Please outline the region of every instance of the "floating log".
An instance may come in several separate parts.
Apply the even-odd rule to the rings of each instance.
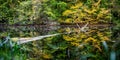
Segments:
[[[50,37],[58,35],[60,35],[60,33],[56,33],[58,34],[54,34],[48,35],[40,36],[29,38],[10,38],[15,41],[15,39],[18,45],[29,42],[33,41],[40,40],[44,38]]]

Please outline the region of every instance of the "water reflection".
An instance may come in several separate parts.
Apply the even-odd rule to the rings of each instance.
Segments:
[[[8,33],[12,36],[10,37],[32,37],[36,36],[45,35],[56,33],[62,33],[66,32],[64,31],[66,28],[70,28],[70,29],[74,28],[78,28],[78,29],[80,28],[76,25],[35,25],[21,26],[23,25],[19,26],[21,25],[17,26],[11,26],[3,25],[5,26],[0,25],[0,31],[1,35],[3,33]],[[110,26],[109,25],[103,26],[99,25],[101,26],[97,25],[92,25],[94,26],[89,26],[90,29],[98,29],[107,28],[105,27],[109,28]],[[58,32],[58,30],[62,30],[62,32]],[[83,25],[80,25],[81,28]]]
[[[89,28],[90,29],[85,32],[79,32],[80,29],[79,28],[77,25],[56,25],[52,26],[44,25],[33,25],[35,26],[29,25],[31,26],[0,26],[0,29],[1,35],[6,36],[7,36],[8,32],[10,35],[10,37],[33,37],[45,35],[59,33],[66,33],[67,31],[67,34],[65,34],[58,36],[47,38],[39,41],[29,42],[31,43],[22,44],[19,50],[23,53],[21,53],[19,54],[25,54],[26,57],[25,58],[33,60],[47,60],[45,59],[51,60],[49,59],[53,60],[57,59],[64,60],[70,59],[72,60],[87,59],[95,56],[100,56],[101,52],[103,51],[104,54],[103,47],[99,44],[101,44],[101,41],[109,41],[110,30],[108,26],[107,27],[101,26],[90,26],[88,25]],[[16,58],[17,54],[16,54],[11,58]],[[17,52],[15,51],[17,50],[12,51],[12,49],[10,54],[12,54],[12,52]],[[69,33],[69,31],[72,31],[72,33]],[[82,28],[80,27],[85,26],[83,25],[79,27]],[[13,47],[14,50],[14,48],[16,49],[16,47]],[[107,55],[105,58],[107,59]],[[9,50],[10,49],[6,50],[9,51]],[[19,57],[21,58],[21,55]],[[6,46],[5,48],[7,48]],[[97,59],[97,57],[95,58]],[[22,60],[23,58],[22,59],[19,60]],[[98,57],[99,58],[101,57]]]
[[[37,26],[1,26],[0,28],[0,32],[3,33],[7,32],[8,33],[12,36],[10,37],[30,37],[44,35],[51,34],[58,31],[56,30],[60,28],[59,26],[50,26],[44,25],[40,26],[36,25]]]

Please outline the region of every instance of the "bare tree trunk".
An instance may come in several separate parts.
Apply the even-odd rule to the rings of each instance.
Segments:
[[[50,35],[41,36],[30,38],[20,38],[17,42],[18,45],[29,42],[38,40],[42,40],[41,39],[53,36],[60,35],[59,32],[58,34],[54,34]]]

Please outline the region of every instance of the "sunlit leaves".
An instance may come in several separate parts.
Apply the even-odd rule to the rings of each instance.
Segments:
[[[83,2],[75,3],[75,6],[74,3],[71,7],[70,5],[71,8],[67,10],[66,9],[63,13],[63,16],[65,16],[65,20],[67,20],[69,17],[69,20],[71,20],[76,23],[76,22],[79,23],[77,22],[81,23],[90,22],[90,24],[99,23],[105,23],[109,22],[111,17],[109,16],[111,16],[110,11],[110,10],[103,7],[101,7],[99,6],[101,1],[102,0],[100,0],[97,2],[93,1],[91,2],[95,4],[91,4],[91,8],[90,6],[84,5],[84,3]]]
[[[73,13],[73,11],[71,10],[67,10],[63,12],[63,16],[66,16]]]
[[[108,33],[109,32],[106,33],[105,31],[110,31],[106,29],[105,28],[103,32],[103,30],[101,31],[100,31],[96,29],[90,29],[90,30],[86,32],[76,33],[72,33],[69,35],[70,34],[66,35],[63,35],[63,39],[69,43],[69,46],[73,46],[81,50],[83,50],[82,53],[83,52],[87,53],[85,55],[88,53],[93,52],[91,53],[95,53],[93,51],[97,50],[97,52],[100,52],[98,53],[103,52],[103,48],[101,46],[102,41],[106,41],[106,42],[110,41],[109,37],[110,37]],[[73,29],[72,31],[77,32],[79,32],[75,30],[77,29]],[[88,50],[87,51],[84,51],[84,48],[86,50],[87,47]]]
[[[84,5],[82,4],[84,3],[80,2],[76,4],[71,6],[71,9],[78,9]]]

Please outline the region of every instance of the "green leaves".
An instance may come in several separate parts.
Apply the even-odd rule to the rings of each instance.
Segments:
[[[27,0],[25,1],[21,0],[23,1],[19,0],[15,1],[11,0],[6,0],[8,1],[1,1],[4,2],[0,4],[0,12],[1,10],[0,14],[0,16],[1,14],[0,19],[4,18],[4,20],[7,20],[9,24],[24,24],[24,21],[27,21],[28,19],[31,20],[34,14],[33,15],[32,4],[32,0]],[[23,23],[21,22],[22,20],[23,22]],[[28,22],[29,22],[30,21],[28,21]]]
[[[59,20],[61,18],[62,14],[61,13],[65,10],[67,9],[67,3],[66,3],[62,1],[53,0],[45,2],[43,4],[43,10],[41,12],[43,11],[45,16],[46,14],[48,18],[48,19],[53,20]]]

